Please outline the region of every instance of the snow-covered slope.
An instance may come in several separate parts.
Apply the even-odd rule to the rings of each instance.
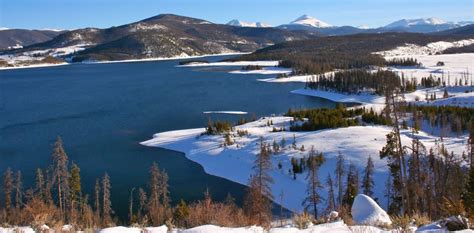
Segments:
[[[313,17],[308,15],[304,15],[289,23],[295,25],[301,25],[314,27],[319,28],[326,28],[331,27],[333,26],[329,24]]]
[[[225,178],[243,184],[247,184],[252,171],[253,164],[255,157],[259,152],[260,137],[270,144],[274,141],[280,143],[284,137],[286,139],[285,147],[278,153],[272,156],[273,169],[270,173],[275,182],[271,187],[273,195],[277,198],[283,191],[284,199],[275,199],[289,210],[301,211],[307,183],[305,179],[306,174],[298,174],[295,179],[288,171],[291,167],[291,158],[299,159],[307,156],[309,150],[313,145],[316,150],[323,152],[326,159],[319,172],[320,178],[325,178],[329,174],[333,174],[338,153],[344,153],[347,163],[353,162],[359,170],[362,170],[369,156],[374,160],[375,168],[375,195],[381,203],[386,203],[383,191],[385,182],[388,175],[386,161],[380,159],[378,155],[380,150],[385,144],[386,135],[391,131],[391,127],[381,126],[361,126],[306,132],[293,132],[289,131],[273,132],[273,128],[288,128],[293,118],[289,117],[272,117],[262,119],[235,127],[235,130],[248,130],[249,136],[239,136],[235,131],[230,135],[235,144],[228,146],[223,145],[224,139],[222,135],[209,136],[201,134],[206,130],[202,128],[172,131],[155,134],[151,140],[140,143],[145,146],[158,147],[184,152],[187,158],[202,165],[206,173]],[[460,156],[465,148],[463,144],[467,139],[467,135],[457,138],[445,138],[444,143],[447,149]],[[438,137],[421,132],[418,136],[423,144],[429,148],[434,146]],[[402,143],[410,143],[411,134],[409,130],[402,130]],[[296,149],[291,147],[293,135],[296,139]],[[323,198],[327,198],[327,190],[323,189],[321,193]],[[273,121],[273,125],[267,126],[268,121]],[[320,209],[324,208],[326,204],[321,204]],[[299,149],[304,145],[305,151]]]
[[[405,57],[416,55],[432,55],[440,53],[447,49],[451,48],[455,48],[468,46],[474,44],[474,39],[467,39],[458,41],[451,42],[443,41],[433,42],[423,46],[412,44],[405,44],[404,46],[400,46],[394,49],[385,51],[377,52],[374,54],[381,54],[387,59],[393,58],[398,56]]]
[[[418,19],[404,19],[396,21],[385,26],[385,28],[391,28],[404,27],[408,27],[418,25],[434,25],[447,24],[448,22],[438,18],[420,18]]]
[[[227,23],[227,25],[241,27],[271,27],[271,25],[265,23],[259,22],[247,22],[235,19],[233,19]]]

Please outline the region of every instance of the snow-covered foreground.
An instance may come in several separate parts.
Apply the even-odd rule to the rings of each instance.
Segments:
[[[324,232],[333,233],[365,232],[383,232],[382,229],[369,226],[348,226],[341,221],[316,225],[314,225],[302,230],[297,228],[288,226],[289,227],[273,228],[269,229],[268,231],[261,227],[257,226],[242,227],[236,228],[223,227],[212,225],[205,225],[187,229],[174,229],[169,232],[166,226],[142,228],[132,227],[124,227],[122,226],[106,228],[97,232],[102,233],[165,233],[170,232],[175,233],[267,233],[326,233]],[[35,231],[30,227],[6,228],[0,228],[0,233],[14,233],[18,232],[23,233],[34,233]]]
[[[308,149],[314,146],[315,150],[323,152],[326,159],[318,174],[323,181],[329,174],[333,175],[338,153],[344,154],[348,163],[353,162],[359,170],[363,169],[369,156],[374,159],[375,167],[375,195],[381,204],[385,206],[385,198],[383,194],[384,184],[388,175],[386,161],[380,159],[378,155],[381,148],[385,145],[386,135],[391,131],[391,127],[379,126],[361,126],[306,132],[292,132],[288,131],[272,132],[273,127],[288,129],[292,117],[272,117],[262,119],[235,127],[235,130],[247,130],[250,135],[240,137],[234,132],[231,136],[235,143],[230,146],[223,146],[225,138],[221,135],[212,136],[202,135],[206,130],[202,128],[164,132],[155,134],[152,139],[142,142],[142,145],[169,149],[185,153],[187,158],[202,165],[205,171],[210,174],[225,178],[238,183],[247,184],[252,171],[252,167],[256,156],[259,152],[259,144],[261,136],[268,144],[275,140],[278,144],[285,137],[286,145],[284,150],[272,156],[273,169],[271,175],[275,181],[271,188],[276,201],[288,209],[299,212],[303,209],[301,204],[305,196],[306,184],[305,178],[306,174],[298,174],[295,180],[290,173],[291,167],[291,158],[301,158],[307,155]],[[453,151],[457,155],[461,155],[464,149],[467,138],[463,136],[458,138],[445,138],[444,144],[449,151]],[[417,136],[427,148],[434,147],[437,137],[420,132]],[[405,144],[410,142],[410,131],[405,129],[402,133],[402,139]],[[297,149],[290,148],[295,135]],[[327,197],[326,189],[321,192],[323,199]],[[274,125],[266,126],[268,121],[272,121]],[[299,149],[304,145],[305,151]],[[326,207],[324,203],[319,208]],[[280,163],[281,169],[277,168]],[[283,198],[279,197],[283,194]]]

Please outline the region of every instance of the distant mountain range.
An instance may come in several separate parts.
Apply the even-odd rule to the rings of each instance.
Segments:
[[[311,16],[307,15],[304,15],[289,23],[277,26],[277,28],[292,30],[304,30],[319,33],[323,35],[343,35],[361,33],[365,32],[368,33],[395,32],[404,32],[427,33],[437,32],[465,26],[474,23],[474,21],[448,22],[441,19],[435,18],[404,19],[388,24],[388,25],[376,28],[369,28],[365,26],[361,27],[347,26],[335,26]],[[232,24],[228,24],[234,26],[248,27],[256,23],[236,24]],[[237,19],[232,21],[238,21]]]
[[[244,27],[273,27],[270,25],[265,23],[259,22],[248,22],[242,21],[235,19],[228,22],[227,25],[233,26]]]
[[[407,32],[444,33],[462,35],[474,35],[474,28],[471,22],[448,23],[442,20],[433,18],[409,20],[401,20],[380,28],[370,29],[348,26],[335,26],[307,15],[302,16],[287,24],[274,27],[261,23],[253,23],[233,20],[226,24],[216,24],[205,20],[170,14],[163,14],[135,22],[105,29],[89,28],[68,31],[30,30],[13,29],[5,30],[0,30],[0,48],[4,49],[18,45],[15,49],[4,51],[2,53],[17,54],[28,51],[60,51],[51,55],[64,59],[73,61],[102,60],[118,60],[166,57],[180,57],[237,52],[249,52],[281,42],[318,38],[322,36],[344,35],[362,33]]]

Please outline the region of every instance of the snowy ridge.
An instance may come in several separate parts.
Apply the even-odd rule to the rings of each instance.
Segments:
[[[259,22],[247,22],[235,19],[233,19],[227,23],[227,25],[241,27],[255,27],[259,28],[266,27],[273,27],[270,25],[265,23]]]
[[[430,43],[424,46],[421,46],[413,44],[407,44],[404,46],[400,46],[394,49],[385,51],[377,52],[374,54],[379,54],[385,57],[405,56],[418,55],[432,55],[440,53],[445,50],[449,48],[463,47],[469,45],[474,44],[474,39],[467,39],[453,42],[449,42],[441,41]]]
[[[384,27],[387,28],[391,28],[404,27],[408,27],[416,25],[436,25],[445,24],[449,23],[441,19],[432,17],[434,18],[429,18],[409,19],[403,19],[389,24]]]
[[[333,26],[327,23],[308,15],[304,15],[291,22],[289,23],[291,24],[302,25],[314,27],[319,28],[324,28],[333,27]]]

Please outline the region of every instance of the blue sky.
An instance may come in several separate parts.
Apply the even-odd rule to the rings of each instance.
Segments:
[[[163,13],[171,13],[205,19],[217,23],[225,23],[235,18],[246,21],[261,21],[275,25],[287,23],[304,14],[308,14],[331,24],[336,25],[351,25],[356,26],[367,25],[373,27],[381,26],[402,18],[437,17],[450,21],[474,20],[474,0],[237,0],[119,0],[0,0],[0,27],[35,29],[49,28],[70,29],[89,27],[95,27],[104,28],[128,23]]]

